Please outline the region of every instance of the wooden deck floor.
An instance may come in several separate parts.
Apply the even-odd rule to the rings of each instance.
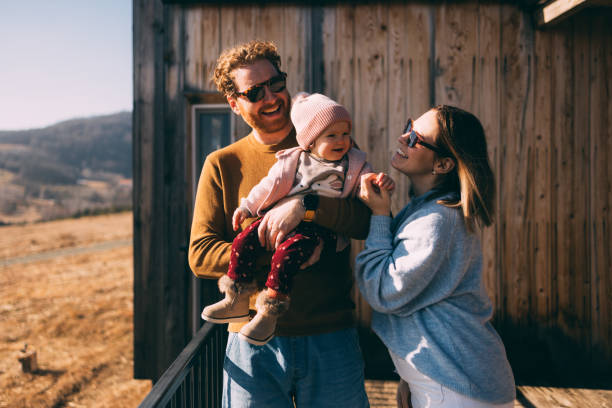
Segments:
[[[395,397],[398,381],[380,380],[366,380],[365,383],[366,392],[371,406],[371,408],[397,408]]]
[[[538,387],[530,386],[519,386],[517,389],[517,397],[514,407],[518,408],[612,408],[612,390],[572,388]],[[398,382],[386,380],[366,380],[366,390],[372,408],[396,408],[395,396],[395,392]]]
[[[608,389],[565,388],[552,387],[519,386],[517,389],[517,401],[514,407],[520,407],[531,408],[535,407],[584,408],[612,408],[612,390]]]

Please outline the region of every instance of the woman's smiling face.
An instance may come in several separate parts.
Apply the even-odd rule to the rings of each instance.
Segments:
[[[410,134],[402,134],[398,139],[399,145],[391,159],[391,165],[401,172],[409,176],[414,175],[414,176],[427,174],[431,174],[433,168],[435,156],[435,152],[424,146],[418,143],[411,147],[408,146]],[[435,146],[435,136],[440,132],[435,110],[432,109],[425,113],[413,122],[413,128],[422,138],[425,142]]]

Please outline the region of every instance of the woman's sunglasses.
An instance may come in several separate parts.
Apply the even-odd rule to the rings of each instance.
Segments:
[[[424,141],[421,135],[418,134],[413,128],[413,119],[409,118],[405,127],[402,134],[409,134],[408,148],[409,147],[413,148],[417,143],[437,153],[441,156],[448,156],[448,154],[441,149]]]
[[[254,103],[259,101],[263,99],[265,95],[265,91],[264,87],[267,86],[271,92],[276,93],[282,92],[286,87],[286,78],[287,74],[283,72],[280,72],[279,75],[273,77],[261,83],[254,85],[245,91],[243,92],[236,92],[237,95],[246,97],[250,102]]]

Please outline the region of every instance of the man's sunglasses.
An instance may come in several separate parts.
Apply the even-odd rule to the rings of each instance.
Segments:
[[[438,147],[435,146],[424,141],[421,135],[418,134],[413,128],[413,119],[409,118],[405,127],[402,134],[408,134],[409,136],[408,147],[414,147],[417,143],[435,152],[444,157],[448,156],[448,153]]]
[[[252,86],[244,92],[236,92],[237,95],[246,97],[250,102],[254,103],[262,100],[265,95],[265,91],[264,87],[267,86],[271,92],[276,93],[282,92],[286,87],[286,78],[287,74],[283,72],[280,72],[279,75],[273,77],[261,83]]]

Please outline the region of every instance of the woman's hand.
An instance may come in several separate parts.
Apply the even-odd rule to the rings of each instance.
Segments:
[[[232,218],[232,222],[233,230],[236,231],[240,228],[240,224],[247,218],[251,216],[250,212],[247,208],[243,207],[238,207],[235,211]]]
[[[380,189],[378,179],[382,173],[378,174],[374,173],[368,173],[361,176],[360,184],[359,199],[365,203],[372,211],[373,215],[390,215],[391,206],[390,197],[391,191],[384,187]],[[389,186],[388,180],[381,184],[384,186]]]
[[[305,210],[299,196],[291,196],[278,201],[276,205],[265,214],[258,228],[259,243],[269,251],[274,250],[285,238],[288,233],[295,229],[304,218]]]

